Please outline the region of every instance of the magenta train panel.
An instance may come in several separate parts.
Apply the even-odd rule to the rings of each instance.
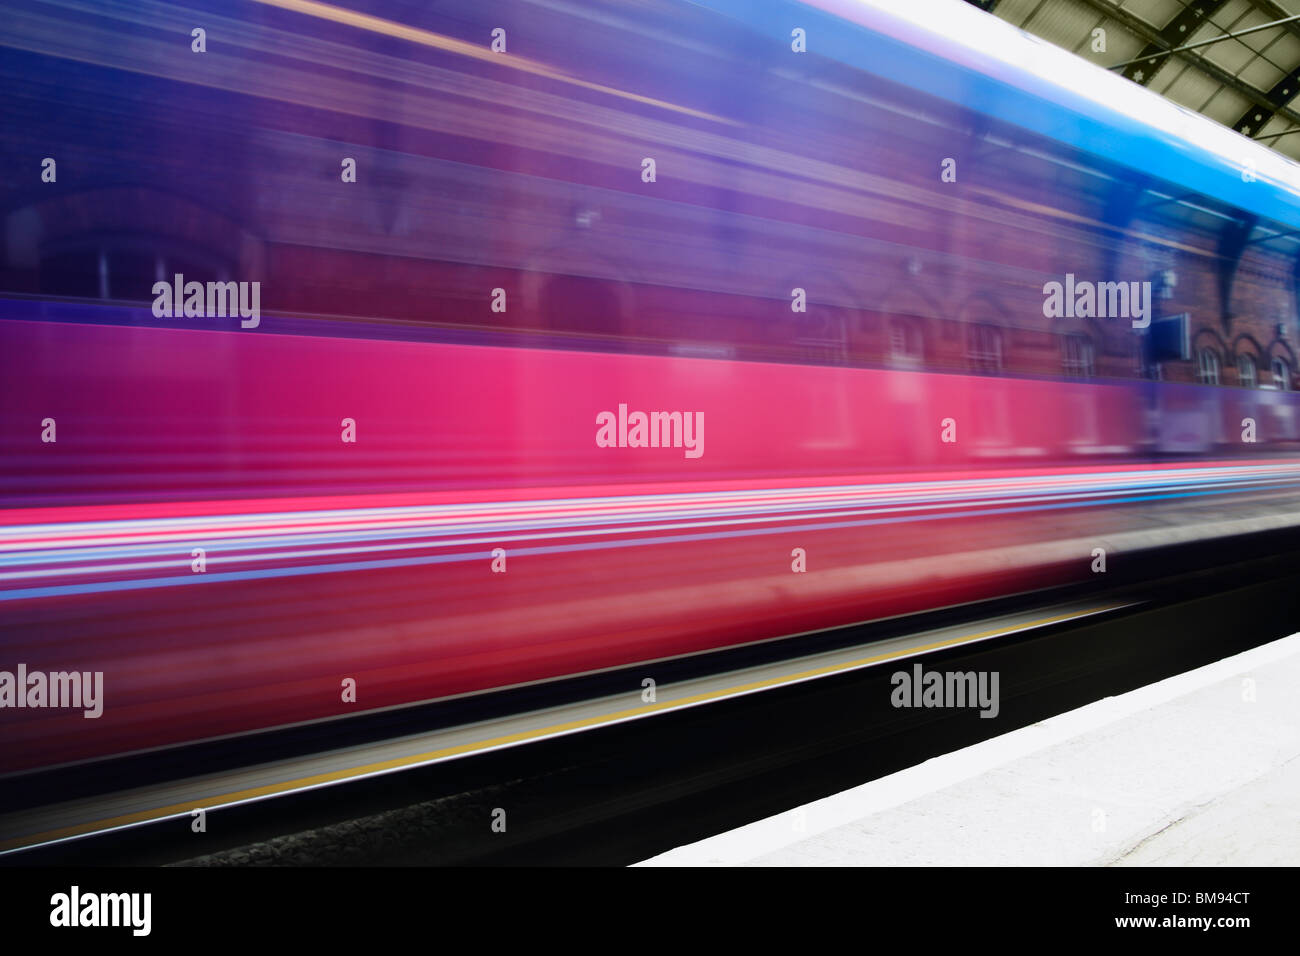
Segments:
[[[1231,497],[1293,482],[1300,467],[1286,460],[1123,463],[1143,442],[1140,386],[1070,384],[929,373],[398,342],[9,322],[7,340],[26,357],[12,380],[23,416],[75,423],[31,456],[23,480],[58,495],[61,505],[11,509],[1,543],[5,648],[31,671],[58,672],[97,662],[109,704],[92,724],[79,712],[4,710],[7,769],[161,745],[577,673],[1078,580],[1088,574],[1091,545],[1125,529],[1129,509]],[[1185,403],[1195,441],[1231,427],[1251,393],[1194,389],[1202,398]],[[661,447],[635,447],[635,412],[678,412],[657,422]],[[1266,423],[1292,405],[1249,406]],[[342,679],[358,681],[357,703],[342,701]],[[128,487],[138,504],[103,492]],[[423,475],[426,491],[398,493]],[[240,388],[229,389],[228,370],[240,370]]]

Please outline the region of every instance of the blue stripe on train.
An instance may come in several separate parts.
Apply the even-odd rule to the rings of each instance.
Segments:
[[[1034,90],[1023,84],[1037,81],[1033,74],[992,51],[975,50],[1003,76],[977,71],[947,59],[942,50],[956,44],[947,37],[933,35],[935,49],[920,49],[818,9],[786,0],[694,0],[697,4],[743,21],[759,32],[772,34],[773,42],[789,46],[791,29],[797,25],[807,30],[810,51],[1048,137],[1133,170],[1177,184],[1294,227],[1300,227],[1300,187],[1271,182],[1261,174],[1256,182],[1243,182],[1240,163],[1249,148],[1243,137],[1243,157],[1226,157],[1210,149],[1164,134],[1082,92],[1044,83]]]

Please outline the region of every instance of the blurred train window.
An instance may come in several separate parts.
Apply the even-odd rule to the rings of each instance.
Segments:
[[[1241,355],[1238,359],[1238,368],[1239,384],[1246,388],[1256,388],[1258,383],[1257,365],[1254,358],[1249,355]]]
[[[910,367],[918,367],[922,364],[924,355],[924,345],[920,321],[912,317],[896,317],[890,320],[889,332],[890,354],[893,364]]]
[[[1003,367],[1003,356],[1001,332],[994,326],[984,322],[970,326],[968,338],[968,361],[971,369],[979,373],[990,374],[999,373]]]
[[[1094,345],[1087,336],[1080,334],[1067,334],[1063,340],[1063,367],[1066,376],[1072,378],[1089,378],[1095,375],[1094,353]]]
[[[125,301],[152,301],[152,285],[159,280],[170,280],[178,272],[187,279],[203,282],[223,280],[229,277],[231,270],[215,258],[200,251],[189,250],[179,253],[171,249],[163,250],[157,243],[124,237],[120,240],[93,240],[61,245],[44,253],[40,258],[39,287],[42,294],[56,297],[98,299]]]
[[[1220,360],[1217,352],[1210,348],[1206,347],[1199,350],[1198,355],[1198,380],[1201,384],[1216,385],[1220,384]]]
[[[164,279],[171,281],[165,258],[142,250],[128,249],[105,251],[107,293],[105,297],[115,299],[152,299],[152,287],[155,282]],[[177,268],[188,280],[193,271]]]
[[[1280,390],[1290,391],[1290,376],[1291,372],[1289,364],[1286,360],[1280,357],[1274,357],[1272,364],[1272,371],[1275,387]]]
[[[106,298],[101,286],[100,257],[97,249],[80,249],[59,252],[43,257],[40,263],[39,280],[39,291],[44,295],[77,298]]]

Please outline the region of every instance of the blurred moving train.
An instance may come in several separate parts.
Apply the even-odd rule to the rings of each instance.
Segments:
[[[1065,583],[1093,574],[1097,546],[1123,561],[1156,544],[1300,521],[1295,339],[1300,268],[1300,170],[1279,155],[953,0],[882,5],[836,0],[406,2],[402,1],[16,2],[0,21],[2,257],[0,261],[0,506],[0,772],[14,772],[640,663],[701,651]],[[189,300],[188,283],[259,292],[259,317],[157,308],[170,287]],[[103,674],[102,715],[16,681],[24,672]],[[1145,315],[1127,315],[1111,282],[1147,294]],[[1073,296],[1086,283],[1110,290],[1109,309]]]

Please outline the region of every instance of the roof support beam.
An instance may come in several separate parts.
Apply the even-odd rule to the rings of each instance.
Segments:
[[[1300,88],[1300,65],[1285,76],[1266,94],[1269,101],[1278,104],[1279,108],[1271,110],[1258,106],[1254,109],[1247,110],[1233,125],[1234,130],[1246,136],[1255,136],[1276,115],[1282,111],[1281,107],[1293,100]]]
[[[1233,39],[1300,21],[1300,14],[1202,40],[1176,46],[1149,54],[1145,54],[1131,60],[1112,65],[1108,69],[1115,69],[1151,60],[1162,56],[1166,57],[1172,53],[1179,53],[1217,44],[1224,41]],[[1190,7],[1183,12],[1199,10],[1198,8]]]
[[[1124,76],[1140,85],[1149,85],[1154,76],[1168,61],[1172,53],[1205,22],[1226,4],[1226,0],[1205,0],[1205,2],[1191,4],[1185,7],[1157,33],[1135,17],[1131,18],[1146,29],[1139,35],[1148,43],[1138,58],[1112,67],[1125,66]],[[1135,25],[1126,23],[1126,27],[1133,30]]]
[[[1277,83],[1267,94],[1270,101],[1283,105],[1289,104],[1300,92],[1300,67],[1299,65]],[[1233,129],[1247,136],[1256,135],[1276,115],[1275,111],[1267,113],[1257,108],[1245,112],[1233,125]],[[1251,7],[1273,20],[1279,20],[1287,16],[1287,11],[1272,0],[1247,0]],[[1285,23],[1285,28],[1294,36],[1300,39],[1300,25],[1293,19]]]
[[[1233,90],[1255,105],[1257,113],[1261,107],[1300,125],[1300,113],[1280,103],[1269,100],[1267,94],[1248,84],[1212,62],[1192,52],[1169,53],[1184,60],[1219,83]],[[1127,29],[1154,47],[1170,51],[1174,45],[1163,40],[1160,34],[1142,20],[1107,0],[1080,0],[1083,4],[1119,23]],[[1214,5],[1213,0],[1207,0],[1202,9],[1208,9]],[[1144,73],[1143,80],[1149,79],[1149,74]],[[1195,5],[1188,8],[1194,11]]]
[[[1270,143],[1276,140],[1293,134],[1300,133],[1300,127],[1293,127],[1282,132],[1253,137],[1262,143],[1266,142]]]
[[[1245,0],[1249,5],[1258,10],[1271,20],[1281,20],[1291,15],[1280,5],[1272,0]],[[1300,23],[1292,23],[1286,25],[1286,30],[1300,39]]]

